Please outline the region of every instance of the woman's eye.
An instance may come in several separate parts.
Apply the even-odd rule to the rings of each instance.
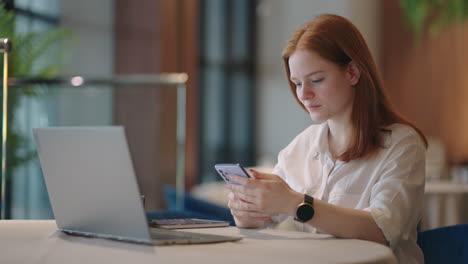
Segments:
[[[294,83],[294,86],[297,88],[299,88],[303,85],[300,83]]]
[[[312,80],[312,83],[317,84],[323,81],[323,78],[320,79]]]

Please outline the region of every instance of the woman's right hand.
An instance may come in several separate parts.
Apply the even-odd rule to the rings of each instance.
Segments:
[[[262,228],[271,225],[272,221],[271,217],[265,214],[258,212],[245,210],[247,209],[249,203],[245,201],[238,197],[235,193],[231,191],[228,195],[229,200],[228,205],[233,216],[237,227],[244,228]]]

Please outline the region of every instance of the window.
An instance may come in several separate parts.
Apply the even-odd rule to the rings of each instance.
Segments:
[[[34,219],[43,219],[52,218],[53,216],[43,179],[40,167],[37,162],[29,161],[24,163],[13,171],[9,171],[7,165],[7,174],[11,174],[11,177],[7,177],[6,192],[6,203],[5,218]],[[15,32],[20,33],[37,32],[46,31],[55,28],[58,24],[59,0],[9,0],[4,2],[6,9],[15,11]],[[24,153],[36,149],[29,134],[33,126],[37,125],[41,120],[42,113],[47,110],[47,105],[41,104],[33,97],[21,96],[14,91],[10,91],[9,98],[9,104],[13,101],[17,104],[14,113],[9,113],[10,116],[14,114],[14,123],[9,122],[9,126],[20,134],[24,136],[24,144],[14,149],[16,151]],[[34,66],[39,67],[43,63],[47,63],[47,59],[51,57],[42,55],[41,59],[34,62]]]
[[[253,165],[255,156],[254,141],[254,127],[255,121],[254,100],[255,94],[254,90],[255,32],[255,11],[256,1],[246,0],[201,0],[200,5],[200,82],[199,86],[200,94],[200,116],[199,173],[201,182],[220,180],[213,167],[215,163],[239,163],[245,166]]]

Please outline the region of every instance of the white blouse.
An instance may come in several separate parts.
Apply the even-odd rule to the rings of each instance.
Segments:
[[[369,211],[378,226],[382,231],[390,246],[401,263],[424,263],[422,252],[416,243],[417,235],[417,225],[421,218],[422,214],[425,179],[425,146],[419,134],[411,127],[400,124],[394,124],[388,127],[391,131],[385,139],[385,146],[372,158],[364,160],[353,160],[347,163],[339,160],[334,162],[328,149],[328,126],[326,122],[316,125],[312,125],[299,134],[290,144],[279,153],[278,162],[273,171],[284,179],[294,191],[308,194],[315,198],[344,207]],[[308,224],[296,223],[296,228],[310,232],[317,232],[314,228]]]

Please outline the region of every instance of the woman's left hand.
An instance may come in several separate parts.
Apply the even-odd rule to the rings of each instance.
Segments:
[[[303,195],[292,190],[286,182],[281,178],[278,175],[265,173],[250,169],[251,174],[254,178],[247,178],[235,175],[229,175],[231,180],[240,184],[230,184],[226,187],[232,191],[236,196],[240,198],[236,204],[231,204],[230,208],[237,208],[245,210],[268,214],[284,214],[293,215],[297,206],[303,199]]]

